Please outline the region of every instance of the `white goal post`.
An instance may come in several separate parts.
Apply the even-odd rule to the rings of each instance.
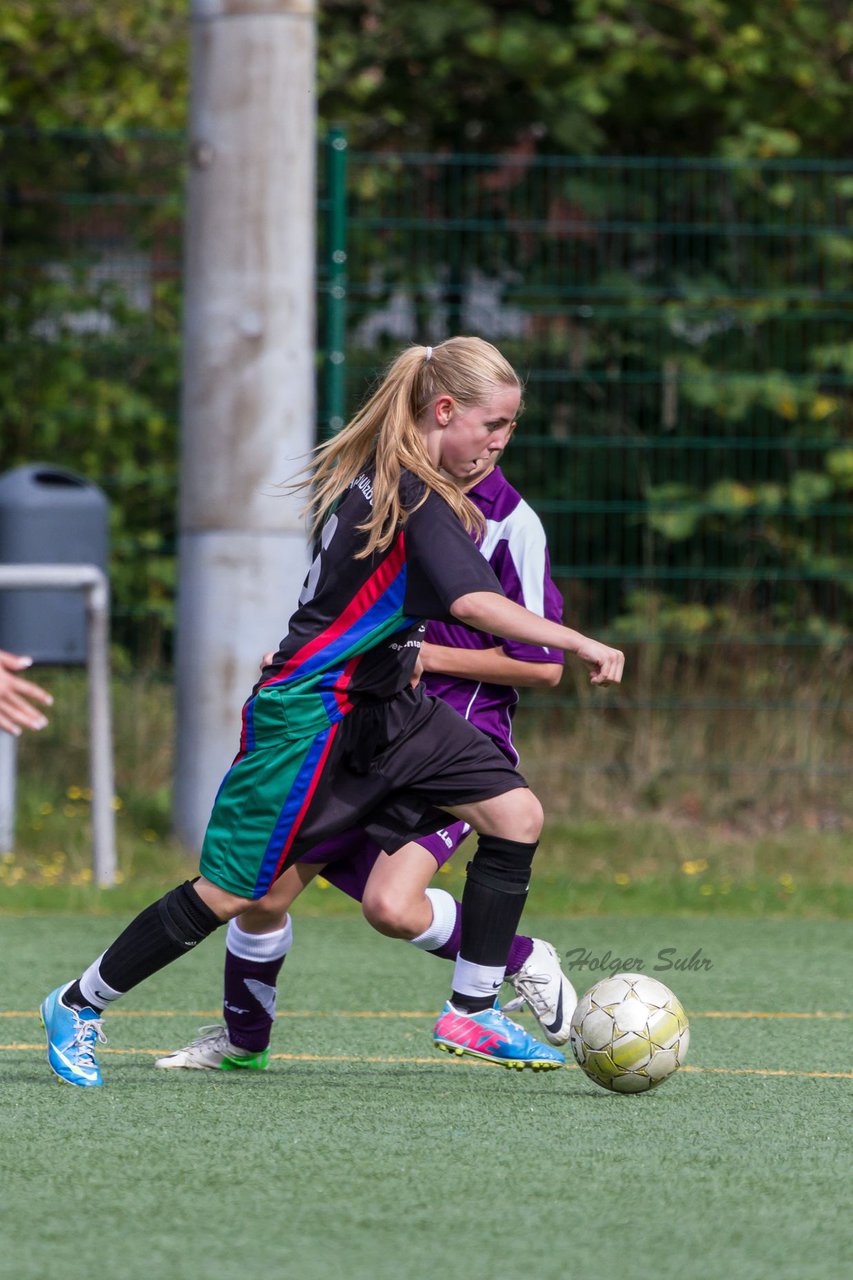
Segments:
[[[78,589],[86,594],[88,701],[89,717],[91,805],[93,840],[93,877],[98,886],[107,887],[115,884],[116,862],[114,780],[109,677],[109,583],[102,569],[90,564],[0,564],[0,589]],[[17,740],[14,735],[0,731],[0,851],[10,851],[14,845]]]

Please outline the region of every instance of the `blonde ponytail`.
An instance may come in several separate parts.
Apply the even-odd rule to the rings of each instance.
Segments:
[[[369,536],[359,559],[386,550],[406,515],[398,495],[402,469],[407,469],[425,482],[424,501],[430,489],[446,500],[469,533],[483,528],[483,517],[473,503],[433,465],[426,450],[417,420],[440,395],[449,395],[465,408],[485,404],[498,387],[522,387],[516,372],[495,347],[477,337],[456,337],[433,347],[412,346],[400,353],[390,365],[380,385],[345,428],[315,450],[316,464],[312,474],[291,487],[298,491],[314,486],[307,509],[316,533],[339,498],[367,465],[374,467],[372,512],[361,528]]]

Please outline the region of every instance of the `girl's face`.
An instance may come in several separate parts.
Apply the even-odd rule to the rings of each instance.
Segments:
[[[518,387],[499,387],[483,405],[464,407],[447,395],[439,396],[422,417],[421,427],[429,456],[434,465],[459,482],[464,483],[489,470],[509,441],[520,404],[521,393]]]

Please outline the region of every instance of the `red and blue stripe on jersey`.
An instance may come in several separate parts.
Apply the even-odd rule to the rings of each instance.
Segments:
[[[351,707],[348,691],[356,672],[359,658],[392,635],[411,626],[415,620],[406,616],[403,607],[406,589],[406,568],[404,534],[401,530],[388,554],[334,621],[305,643],[285,661],[277,672],[263,683],[244,708],[239,758],[256,747],[254,713],[256,698],[266,690],[281,689],[301,693],[316,692],[326,710],[330,724],[337,722]]]
[[[401,530],[388,554],[336,619],[286,660],[280,670],[262,687],[272,687],[297,683],[305,687],[323,676],[334,675],[335,666],[356,654],[364,654],[390,635],[411,625],[415,620],[406,617],[403,610],[406,587],[406,567],[404,535]],[[336,689],[334,680],[322,680],[323,689]]]
[[[287,781],[282,776],[284,801],[264,852],[255,887],[257,897],[266,891],[280,872],[312,801],[339,724],[352,705],[348,693],[362,657],[390,636],[407,629],[417,620],[407,617],[403,609],[406,587],[405,539],[401,531],[388,555],[358,590],[342,612],[330,625],[302,645],[257,691],[244,707],[240,750],[234,765],[263,744],[271,721],[267,713],[269,695],[282,693],[289,719],[305,722],[305,737],[294,741]]]

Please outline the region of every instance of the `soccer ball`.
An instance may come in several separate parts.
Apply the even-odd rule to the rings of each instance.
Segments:
[[[664,1081],[684,1062],[689,1044],[688,1020],[677,997],[658,980],[641,974],[624,973],[600,981],[582,997],[573,1014],[570,1032],[570,1043],[575,1058],[588,1077],[604,1088],[623,1093],[636,1093],[650,1090]]]

